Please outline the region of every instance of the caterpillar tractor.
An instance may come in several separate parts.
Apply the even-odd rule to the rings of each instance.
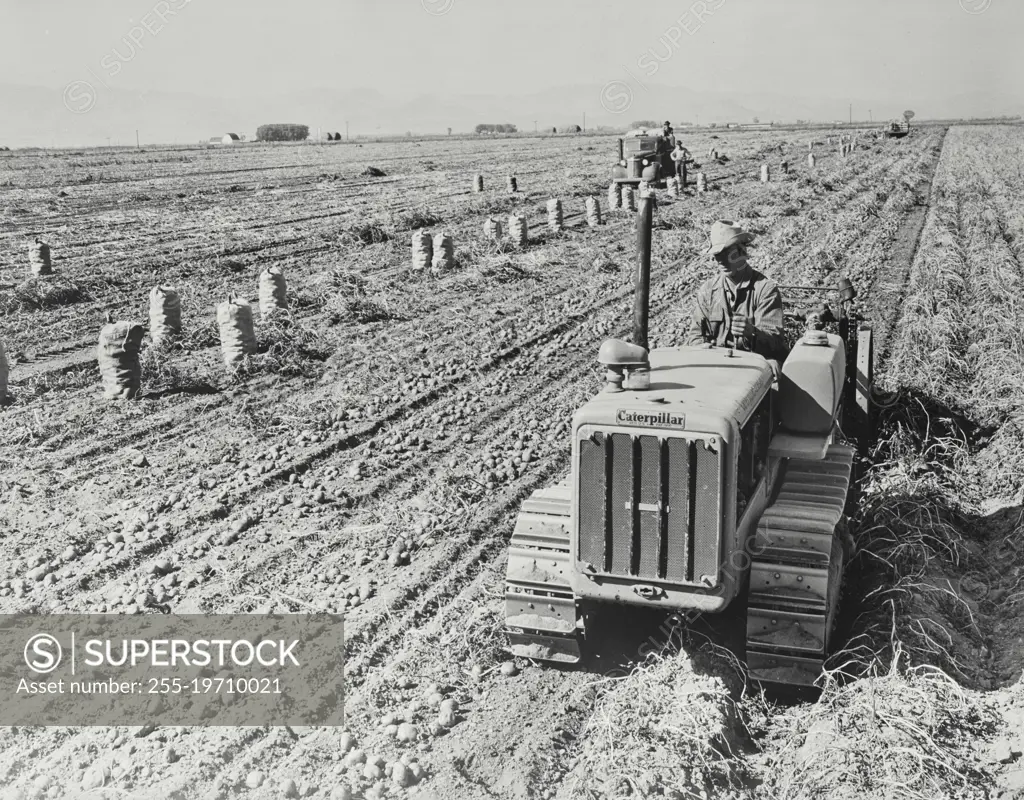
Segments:
[[[824,331],[821,313],[808,317],[808,329],[781,365],[757,354],[711,344],[647,349],[652,202],[640,200],[633,343],[613,339],[602,343],[597,359],[606,370],[606,386],[572,416],[571,472],[565,482],[535,492],[520,508],[510,545],[506,583],[506,632],[511,653],[532,659],[570,664],[581,660],[581,642],[602,632],[586,629],[591,610],[602,604],[637,606],[685,616],[718,614],[737,604],[746,613],[745,660],[750,678],[765,684],[814,685],[829,654],[847,553],[843,524],[855,450],[848,441],[867,447],[871,435],[872,329],[852,308],[856,291],[845,278],[839,283],[839,315],[824,307],[837,334]]]
[[[670,153],[659,132],[650,132],[643,127],[629,132],[618,140],[618,160],[612,171],[612,179],[615,183],[637,185],[642,181],[654,186],[663,186],[664,180],[674,174],[674,165]]]

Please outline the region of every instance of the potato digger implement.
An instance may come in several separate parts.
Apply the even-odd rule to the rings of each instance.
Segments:
[[[572,416],[571,472],[565,482],[535,492],[521,507],[511,539],[506,580],[506,631],[513,654],[543,661],[574,663],[581,659],[581,642],[601,632],[586,628],[590,612],[601,604],[631,605],[680,614],[717,614],[737,604],[746,609],[745,659],[750,678],[763,683],[814,685],[829,654],[844,570],[849,554],[843,527],[856,447],[867,448],[872,434],[872,328],[853,311],[854,289],[845,279],[840,282],[838,315],[825,306],[834,334],[813,321],[781,366],[757,354],[705,344],[648,350],[647,333],[653,203],[645,198],[640,204],[633,343],[610,339],[600,347],[599,362],[607,369],[605,387]]]

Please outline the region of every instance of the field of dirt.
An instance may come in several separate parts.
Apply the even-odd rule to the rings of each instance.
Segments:
[[[0,784],[11,797],[359,797],[484,798],[1024,796],[1021,589],[1024,340],[1020,308],[1024,132],[1010,127],[919,128],[904,141],[860,140],[848,156],[818,134],[816,167],[808,167],[808,132],[699,133],[683,138],[707,176],[711,191],[674,198],[658,192],[651,288],[651,345],[679,342],[695,286],[712,272],[703,248],[712,221],[733,218],[757,236],[751,262],[781,283],[832,288],[842,275],[854,282],[879,335],[882,433],[850,526],[860,548],[844,592],[843,650],[820,698],[759,696],[709,630],[667,634],[664,620],[609,612],[609,644],[592,663],[566,671],[509,659],[501,632],[506,548],[520,501],[567,475],[570,413],[602,386],[597,347],[631,328],[634,214],[609,210],[605,189],[616,140],[598,136],[355,144],[1,153],[0,163],[0,338],[11,362],[9,402],[0,412],[0,612],[340,612],[346,614],[346,728],[9,728],[0,730]],[[149,290],[159,283],[182,293],[183,346],[143,352],[143,393],[134,401],[103,401],[94,351],[104,316],[146,322]],[[294,321],[287,329],[256,318],[261,353],[236,375],[222,366],[213,306],[233,294],[255,300],[258,274],[272,264],[284,268]],[[415,228],[452,235],[456,265],[440,274],[410,270],[410,239]],[[486,239],[484,223],[526,212],[531,236],[525,249]],[[25,248],[37,234],[53,248],[54,277],[30,281]],[[552,197],[565,204],[565,231],[548,231],[545,204]],[[591,228],[582,214],[586,196],[599,197],[605,220]],[[441,698],[457,701],[456,725],[436,725]],[[415,761],[415,785],[401,789],[390,777]],[[418,741],[398,742],[392,725],[414,723]]]

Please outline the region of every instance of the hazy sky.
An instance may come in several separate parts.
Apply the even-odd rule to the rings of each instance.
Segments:
[[[0,28],[0,81],[60,89],[75,80],[100,80],[111,88],[191,92],[223,97],[290,92],[298,86],[343,89],[369,87],[400,96],[427,93],[531,93],[552,85],[599,84],[627,77],[689,87],[820,96],[931,96],[980,90],[1023,95],[1024,49],[1020,44],[1024,10],[1022,0],[653,0],[273,0],[4,0]]]

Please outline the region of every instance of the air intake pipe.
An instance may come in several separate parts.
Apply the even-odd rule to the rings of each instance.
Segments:
[[[601,346],[598,357],[599,363],[607,367],[605,392],[621,392],[625,390],[647,390],[650,385],[650,367],[648,345],[648,328],[649,296],[654,198],[645,197],[640,199],[637,221],[637,269],[635,279],[633,336],[631,343],[615,339],[606,340]]]
[[[637,269],[635,279],[633,343],[648,350],[649,293],[652,249],[653,197],[642,197],[639,202],[637,217]]]
[[[640,197],[637,220],[637,270],[635,282],[634,307],[633,343],[644,350],[643,364],[632,371],[626,387],[643,391],[649,387],[650,375],[648,332],[649,322],[649,298],[651,263],[654,196]]]

